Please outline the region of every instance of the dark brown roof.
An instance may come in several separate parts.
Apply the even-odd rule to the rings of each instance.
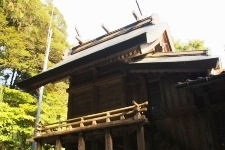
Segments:
[[[77,71],[85,68],[92,67],[106,61],[108,61],[121,56],[123,54],[132,52],[136,53],[138,52],[133,50],[139,50],[141,44],[147,43],[151,43],[153,42],[163,35],[164,31],[166,35],[170,35],[168,28],[168,25],[164,22],[159,22],[158,24],[154,25],[151,24],[151,16],[142,20],[136,22],[120,29],[109,33],[105,35],[83,44],[73,48],[73,54],[63,61],[62,61],[50,68],[48,70],[28,79],[21,82],[16,83],[20,88],[25,89],[29,91],[51,82],[55,82],[63,79],[67,77]],[[170,44],[170,49],[174,50],[173,44]],[[171,42],[171,35],[166,38]]]
[[[165,53],[161,52],[156,52],[149,53],[146,55],[134,58],[127,64],[122,65],[121,67],[128,70],[132,72],[154,72],[152,73],[158,72],[162,72],[160,73],[166,72],[170,73],[175,72],[199,72],[204,71],[208,69],[216,68],[218,66],[219,62],[219,57],[215,56],[209,56],[207,55],[207,51],[187,51],[183,52],[169,52]]]

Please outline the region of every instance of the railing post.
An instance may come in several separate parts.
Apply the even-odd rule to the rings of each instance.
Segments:
[[[60,140],[59,139],[57,140],[56,141],[55,149],[56,148],[55,150],[61,150],[62,149],[62,145]]]
[[[94,119],[94,121],[92,121],[92,125],[97,125],[97,123]]]
[[[42,126],[38,124],[37,123],[35,128],[36,132],[36,136],[40,136],[41,134]]]
[[[132,101],[132,102],[136,107],[134,109],[135,114],[134,118],[136,119],[140,119],[141,118],[140,107],[135,101]]]
[[[58,126],[58,127],[57,131],[61,131],[62,130],[61,123],[62,125],[61,121]]]
[[[42,150],[42,144],[39,140],[37,143],[37,150]]]
[[[142,125],[141,128],[140,127],[137,131],[137,142],[138,150],[145,150],[145,142],[144,133],[144,129]]]
[[[106,122],[110,122],[110,113],[108,112],[105,114],[107,115]]]
[[[123,116],[122,114],[120,117],[120,120],[124,120],[125,118],[124,114]]]
[[[70,124],[69,126],[65,127],[69,130],[73,129],[73,128]]]
[[[83,136],[83,134],[81,133],[79,133],[78,144],[78,150],[85,150],[85,142]]]
[[[105,132],[105,150],[113,150],[113,145],[112,138],[110,133],[110,129],[106,129]]]
[[[84,127],[84,123],[83,125],[84,120],[83,117],[81,118],[80,127]]]

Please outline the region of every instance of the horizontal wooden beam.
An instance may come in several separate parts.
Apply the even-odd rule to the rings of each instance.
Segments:
[[[33,139],[37,141],[37,140],[50,137],[62,135],[67,135],[69,134],[82,132],[91,131],[99,129],[103,129],[112,127],[121,126],[136,124],[140,124],[148,122],[147,121],[147,119],[143,116],[139,119],[134,119],[132,118],[126,119],[115,121],[104,123],[99,124],[94,126],[88,126],[77,128],[67,130],[58,132],[52,132],[48,134],[44,134],[40,136],[34,137]]]
[[[207,53],[207,51],[206,50],[203,50],[199,51],[191,51],[175,52],[165,52],[167,53],[163,52],[151,52],[144,57],[162,57],[177,56],[192,56],[199,55],[203,54],[201,55],[206,55]]]
[[[138,129],[145,124],[146,124],[147,120],[145,121],[138,122],[131,124],[126,124],[119,126],[113,126],[105,128],[98,128],[91,130],[87,130],[83,132],[85,133],[83,136],[84,140],[89,142],[95,140],[104,139],[105,137],[105,129],[110,128],[111,132],[110,132],[112,137],[115,137],[122,136],[134,133]],[[77,145],[78,143],[79,137],[79,133],[81,132],[73,132],[73,131],[70,133],[53,136],[45,137],[41,137],[41,139],[43,142],[44,143],[52,145],[55,145],[55,142],[59,137],[60,136],[60,138],[62,145],[68,144]]]

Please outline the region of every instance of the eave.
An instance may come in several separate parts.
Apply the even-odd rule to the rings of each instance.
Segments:
[[[48,70],[28,79],[21,82],[15,83],[21,88],[30,91],[49,83],[58,81],[64,79],[73,74],[85,69],[89,68],[94,67],[102,63],[109,63],[112,61],[122,60],[126,61],[126,59],[134,57],[148,53],[153,50],[152,48],[158,44],[159,39],[162,39],[162,34],[164,39],[166,38],[166,41],[169,42],[169,45],[172,45],[169,37],[167,37],[169,33],[168,26],[165,22],[161,22],[156,25],[152,26],[153,25],[146,25],[139,28],[134,28],[134,30],[131,30],[132,27],[116,37],[110,39],[110,38],[106,41],[100,41],[98,45],[94,44],[90,47],[86,47],[87,49],[78,52],[70,56],[65,60],[57,64]],[[174,47],[169,46],[166,50],[173,51]],[[143,49],[143,44],[148,44],[144,47]]]

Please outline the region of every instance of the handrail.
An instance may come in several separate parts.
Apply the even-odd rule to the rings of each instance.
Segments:
[[[135,118],[139,118],[139,116],[141,116],[140,112],[147,111],[147,108],[148,102],[143,102],[145,103],[138,104],[134,101],[131,102],[135,105],[132,106],[121,108],[104,112],[90,115],[79,117],[58,122],[43,125],[37,124],[37,128],[36,128],[39,133],[39,135],[46,134],[50,132],[61,131],[63,127],[67,130],[68,129],[82,127],[86,126],[84,125],[86,124],[91,125],[95,125],[99,123],[104,120],[106,121],[103,123],[110,122],[112,121],[109,119],[118,117],[120,118],[116,120],[121,120],[125,119],[125,115],[135,114],[134,115]]]

